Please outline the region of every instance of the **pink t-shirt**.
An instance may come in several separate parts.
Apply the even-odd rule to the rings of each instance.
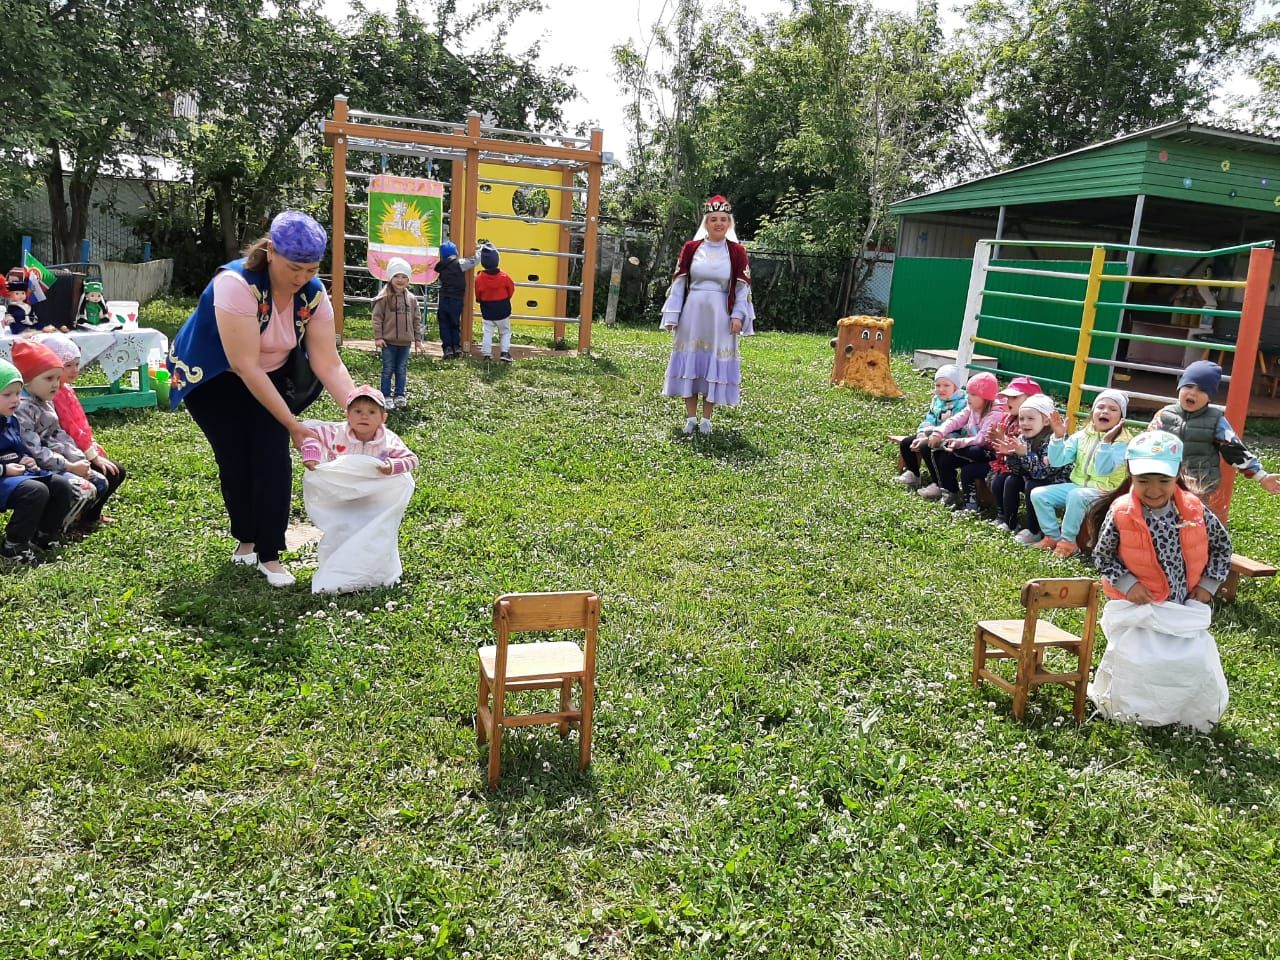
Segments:
[[[263,371],[269,373],[281,367],[296,344],[291,300],[289,309],[281,312],[273,302],[270,322],[261,334],[259,364]],[[213,282],[215,311],[223,311],[236,316],[248,316],[257,319],[258,313],[257,298],[244,278],[230,271],[223,271],[216,275]],[[326,292],[324,292],[312,318],[333,320],[333,311]]]

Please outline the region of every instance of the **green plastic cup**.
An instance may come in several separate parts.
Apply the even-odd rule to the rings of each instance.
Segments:
[[[154,379],[155,383],[155,391],[157,395],[157,402],[159,409],[168,410],[170,405],[170,372],[166,369],[160,369],[156,371]]]

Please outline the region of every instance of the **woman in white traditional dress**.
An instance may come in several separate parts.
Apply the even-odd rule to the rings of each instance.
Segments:
[[[675,330],[672,352],[666,371],[663,395],[684,398],[686,418],[683,434],[711,433],[713,412],[716,405],[738,406],[741,380],[738,337],[753,334],[754,310],[751,302],[749,261],[745,247],[737,241],[730,203],[718,194],[705,202],[703,222],[694,239],[684,244],[662,313],[661,328]],[[702,402],[701,420],[697,417],[699,398]]]

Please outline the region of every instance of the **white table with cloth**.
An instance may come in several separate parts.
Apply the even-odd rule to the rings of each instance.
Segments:
[[[149,380],[147,366],[149,357],[155,350],[167,355],[169,341],[163,333],[148,327],[107,331],[78,329],[66,334],[80,349],[82,370],[95,362],[102,370],[109,383],[104,386],[77,386],[77,392],[86,411],[109,408],[154,407],[157,402],[156,394]],[[10,360],[15,337],[0,334],[0,355]],[[122,386],[121,381],[132,370],[138,370],[138,387]]]

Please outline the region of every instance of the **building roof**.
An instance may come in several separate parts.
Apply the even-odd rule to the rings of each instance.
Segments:
[[[1156,196],[1280,214],[1280,139],[1179,120],[1151,128],[897,202],[889,208],[894,215],[1140,195]]]

